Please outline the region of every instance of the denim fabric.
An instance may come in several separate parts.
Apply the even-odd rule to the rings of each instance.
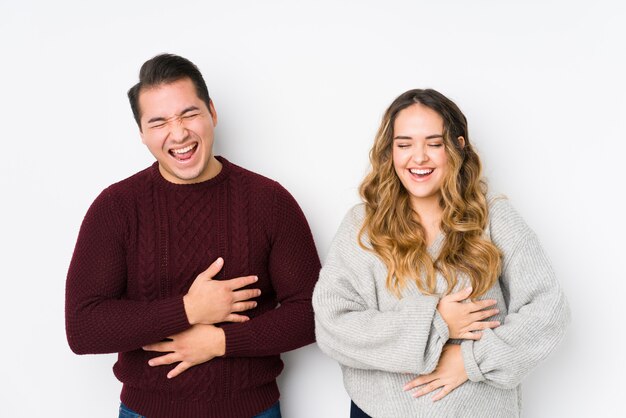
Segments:
[[[280,410],[280,406],[279,402],[278,402],[268,409],[253,417],[251,418],[281,418],[282,416]]]
[[[117,418],[146,418],[127,407],[122,403],[120,403],[119,413],[119,417]]]
[[[363,411],[352,401],[351,404],[350,414],[350,418],[372,418],[368,415]]]

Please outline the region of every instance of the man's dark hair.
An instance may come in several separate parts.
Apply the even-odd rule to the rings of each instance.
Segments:
[[[139,73],[139,82],[127,91],[128,96],[133,114],[135,120],[141,130],[140,118],[141,114],[139,107],[139,95],[142,89],[170,83],[186,78],[191,80],[195,88],[197,96],[205,103],[210,113],[210,96],[205,82],[201,73],[195,64],[185,58],[172,54],[160,54],[145,62],[142,66]]]

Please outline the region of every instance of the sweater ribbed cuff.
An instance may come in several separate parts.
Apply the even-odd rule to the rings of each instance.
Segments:
[[[447,324],[443,318],[435,308],[435,311],[433,321],[433,326],[443,341],[443,344],[445,344],[449,338],[449,329]]]
[[[225,334],[225,357],[244,355],[249,351],[251,345],[250,332],[244,324],[229,324],[222,327]]]
[[[158,307],[154,311],[159,313],[159,323],[161,327],[163,335],[173,335],[189,328],[190,326],[185,310],[182,295],[161,300]]]
[[[473,348],[474,340],[466,340],[461,343],[461,351],[466,373],[470,381],[476,382],[480,382],[486,380],[477,363],[474,356],[473,352]]]

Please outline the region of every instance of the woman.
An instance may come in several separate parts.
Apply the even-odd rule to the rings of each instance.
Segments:
[[[322,350],[341,364],[346,388],[353,401],[351,417],[517,417],[520,413],[520,383],[523,377],[553,350],[562,337],[570,315],[567,304],[536,236],[506,200],[487,194],[479,159],[469,140],[465,116],[454,103],[435,90],[410,90],[398,97],[386,111],[370,154],[371,170],[359,188],[364,202],[347,213],[333,242],[314,294],[317,341]]]

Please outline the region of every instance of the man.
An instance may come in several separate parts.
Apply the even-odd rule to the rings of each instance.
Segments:
[[[165,54],[154,57],[141,67],[139,83],[127,92],[142,140],[157,160],[152,166],[104,190],[93,203],[83,221],[68,274],[66,290],[66,327],[69,346],[78,354],[119,352],[113,371],[122,384],[120,416],[175,417],[280,417],[276,379],[283,367],[279,354],[315,341],[311,294],[321,266],[306,219],[292,196],[279,184],[213,155],[212,147],[217,114],[201,74],[194,64],[179,56]]]

